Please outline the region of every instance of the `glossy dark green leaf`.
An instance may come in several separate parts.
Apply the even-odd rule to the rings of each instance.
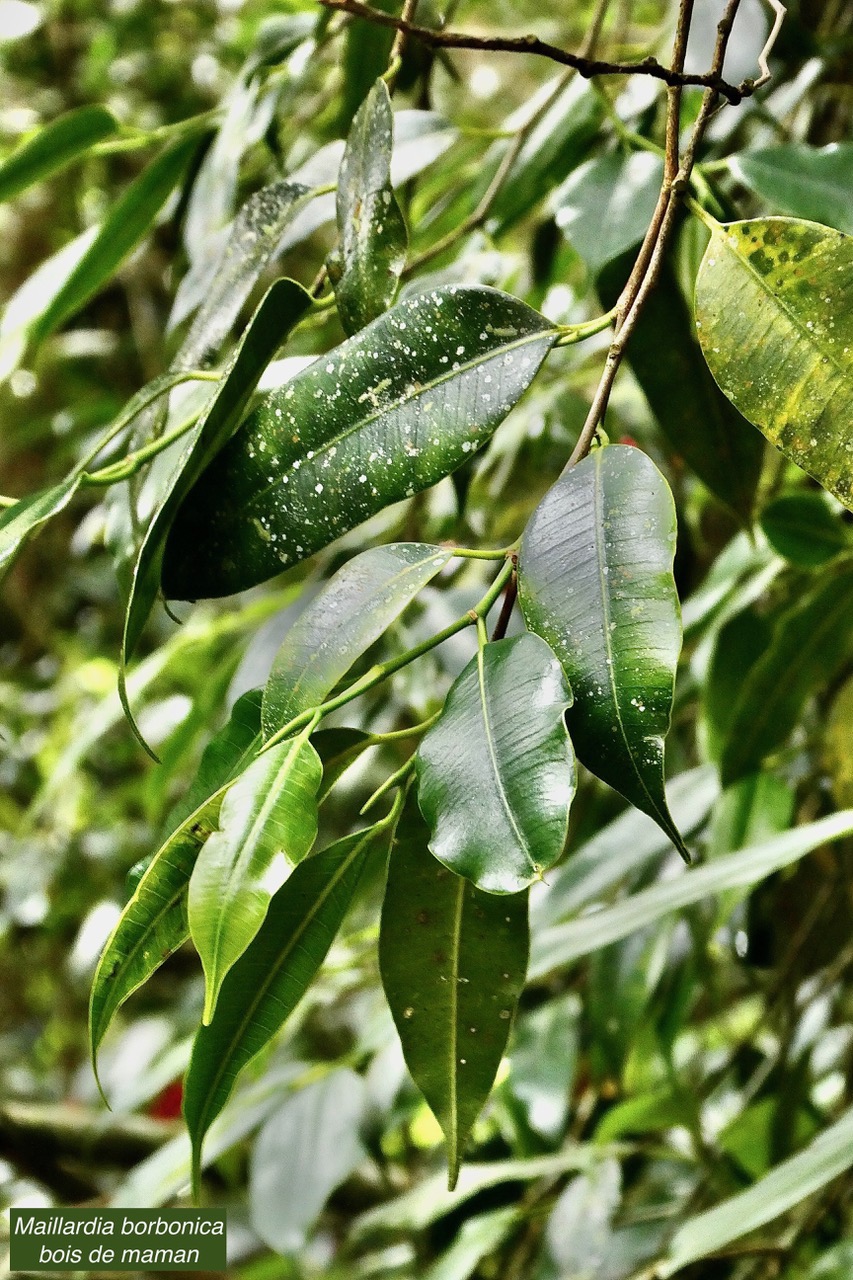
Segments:
[[[515,1007],[525,979],[529,944],[526,892],[506,897],[482,892],[435,860],[427,848],[429,834],[411,798],[401,820],[399,841],[392,850],[380,932],[380,966],[384,988],[398,1030],[408,1068],[441,1125],[447,1141],[451,1188],[455,1184],[468,1135],[490,1092],[504,1051]]]
[[[42,127],[13,151],[0,166],[0,201],[6,201],[34,183],[51,176],[67,166],[97,143],[118,132],[118,122],[107,108],[96,104],[70,111]]]
[[[199,143],[199,135],[191,135],[180,140],[156,158],[130,186],[106,218],[93,241],[63,286],[33,324],[30,333],[32,340],[39,342],[60,326],[108,282],[122,262],[148,232],[168,197],[181,180]]]
[[[338,248],[328,261],[330,278],[334,286],[337,309],[346,333],[355,333],[390,307],[394,299],[405,263],[408,237],[405,221],[393,191],[390,174],[393,128],[393,115],[387,86],[380,78],[374,85],[356,114],[350,130],[338,180],[337,199]]]
[[[663,176],[662,159],[648,152],[640,151],[627,155],[617,152],[591,159],[576,169],[552,196],[551,205],[557,224],[594,277],[606,265],[642,241],[656,207]]]
[[[228,723],[212,739],[202,757],[197,776],[172,815],[174,829],[147,868],[105,946],[93,980],[90,1001],[90,1041],[93,1063],[99,1046],[118,1008],[189,936],[186,899],[190,876],[201,845],[217,825],[223,787],[243,770],[260,747],[260,697],[256,690],[237,700]]]
[[[0,512],[0,582],[10,568],[15,558],[26,542],[45,523],[68,506],[78,489],[82,478],[79,470],[74,470],[56,485],[48,489],[21,499],[13,505]]]
[[[227,1101],[239,1073],[278,1031],[308,988],[327,953],[348,908],[369,853],[388,835],[388,820],[349,836],[302,861],[273,899],[265,920],[253,941],[225,978],[212,1023],[197,1032],[185,1085],[184,1113],[193,1143],[195,1180],[200,1168],[201,1147],[206,1132]]]
[[[669,727],[675,672],[681,645],[680,609],[672,572],[677,527],[674,501],[664,478],[645,454],[629,445],[600,448],[560,478],[533,514],[522,539],[519,564],[519,597],[527,626],[546,640],[560,658],[575,698],[567,719],[578,759],[637,807],[653,817],[686,857],[686,850],[669,812],[664,791],[664,738]]]
[[[204,1023],[210,1022],[225,975],[254,939],[266,916],[272,898],[313,845],[317,832],[317,793],[323,772],[318,755],[304,735],[275,745],[255,759],[226,791],[219,810],[218,829],[208,838],[196,862],[189,885],[188,908],[191,936],[201,958],[206,980]]]
[[[161,455],[153,482],[154,496],[149,489],[142,489],[142,498],[154,497],[148,522],[133,569],[126,612],[122,659],[126,662],[134,650],[158,591],[163,548],[169,524],[178,505],[206,464],[228,437],[244,410],[264,369],[293,326],[311,305],[311,299],[304,289],[293,281],[282,279],[273,284],[259,305],[207,409],[192,429],[170,446],[168,456]]]
[[[703,260],[696,287],[696,323],[705,357],[720,387],[750,422],[754,422],[773,444],[849,507],[853,507],[853,449],[848,432],[853,402],[853,238],[813,223],[780,218],[767,218],[715,227]]]
[[[823,493],[810,491],[800,491],[775,497],[761,512],[761,526],[773,549],[796,566],[809,569],[821,567],[851,545],[849,533]]]
[[[783,746],[794,728],[808,696],[829,683],[853,653],[853,635],[849,621],[853,612],[853,565],[847,562],[823,576],[818,585],[777,621],[771,643],[743,680],[730,720],[728,736],[722,752],[721,773],[726,785],[757,769],[768,755]]]
[[[264,733],[269,737],[303,711],[319,705],[354,663],[383,633],[406,606],[451,558],[451,552],[423,543],[403,543],[371,548],[347,562],[297,618],[276,656],[264,694],[263,709]]]
[[[716,385],[693,332],[692,313],[672,267],[665,264],[627,345],[627,358],[666,440],[709,490],[744,521],[750,520],[765,449],[763,440]],[[632,255],[608,265],[597,278],[598,291],[604,307],[614,306],[633,266]]]
[[[178,513],[166,547],[162,583],[168,596],[185,599],[219,596],[249,587],[300,561],[389,504],[423,490],[457,468],[490,435],[527,388],[558,336],[548,321],[516,299],[488,288],[449,286],[407,299],[263,400],[196,485]]]
[[[728,164],[734,176],[765,202],[774,213],[783,213],[825,224],[845,233],[853,234],[853,207],[850,202],[853,185],[853,142],[842,142],[819,148],[796,142],[791,143],[740,153],[730,158]]]
[[[559,858],[565,844],[570,806],[576,786],[574,759],[563,716],[572,699],[558,658],[538,636],[528,634],[483,645],[453,685],[440,718],[424,737],[417,752],[418,802],[430,829],[429,849],[442,863],[486,892],[511,895],[527,887]]]

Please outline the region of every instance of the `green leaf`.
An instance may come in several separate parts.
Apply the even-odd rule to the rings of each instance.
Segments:
[[[166,547],[162,583],[168,596],[185,599],[219,596],[247,588],[300,561],[389,504],[422,491],[461,465],[492,433],[526,389],[559,335],[549,322],[516,299],[488,288],[451,286],[406,299],[327,356],[322,356],[281,390],[266,396],[192,490],[177,516]]]
[[[25,543],[45,523],[68,506],[80,486],[82,473],[76,468],[56,485],[48,489],[21,499],[0,513],[0,582],[6,574]]]
[[[76,312],[111,279],[118,267],[145,235],[171,192],[182,179],[199,144],[199,135],[195,134],[180,140],[156,158],[130,186],[104,221],[91,244],[63,286],[32,325],[30,336],[33,341],[40,342]]]
[[[845,142],[817,148],[801,143],[790,143],[737,154],[727,161],[733,175],[775,211],[827,225],[845,233],[853,234],[853,211],[851,207],[851,176],[853,172],[853,143]]]
[[[659,157],[643,150],[627,155],[615,152],[589,160],[574,171],[552,197],[551,206],[558,226],[594,276],[606,265],[642,241],[655,210],[663,177],[663,163]]]
[[[853,506],[853,453],[849,440],[849,424],[853,403],[853,238],[812,223],[773,217],[715,227],[697,278],[696,317],[701,345],[713,375],[730,400],[778,448],[848,506]]]
[[[210,1023],[224,977],[250,944],[265,919],[272,898],[313,845],[317,832],[317,793],[323,773],[319,757],[304,734],[274,746],[256,758],[226,791],[219,813],[219,828],[206,842],[196,862],[190,881],[188,903],[190,930],[205,972],[206,994],[203,1022]]]
[[[798,567],[809,569],[821,567],[851,545],[849,534],[824,494],[818,492],[801,491],[774,498],[761,513],[761,526],[770,544],[777,553]]]
[[[604,117],[604,108],[596,92],[576,76],[568,81],[527,134],[508,176],[493,204],[490,214],[503,232],[542,200],[544,196],[588,155],[590,143],[598,132]],[[506,123],[513,132],[530,118],[554,92],[557,81],[551,81]],[[500,148],[499,159],[511,144],[505,141]]]
[[[264,1243],[283,1256],[296,1254],[305,1247],[308,1236],[330,1195],[368,1155],[360,1134],[368,1103],[364,1078],[344,1066],[288,1095],[276,1113],[265,1124],[253,1147],[249,1175],[249,1202],[252,1227]]]
[[[853,564],[847,562],[825,576],[815,588],[777,621],[771,643],[743,680],[732,714],[721,760],[721,773],[725,786],[757,768],[769,754],[782,746],[794,729],[807,698],[818,689],[827,685],[853,652],[850,619],[853,606]]]
[[[658,823],[686,858],[686,850],[669,812],[664,791],[664,738],[670,722],[675,672],[681,644],[680,610],[672,572],[676,535],[676,512],[667,483],[647,455],[629,445],[600,448],[560,478],[537,508],[523,535],[519,563],[519,597],[527,626],[549,643],[561,660],[575,699],[566,719],[579,760]]]
[[[481,891],[437,862],[427,850],[428,832],[410,798],[401,822],[401,834],[391,856],[380,930],[380,965],[382,980],[409,1070],[441,1125],[447,1141],[450,1187],[455,1185],[468,1136],[488,1096],[506,1045],[512,1016],[525,979],[528,951],[527,895],[498,896]]]
[[[576,784],[573,755],[563,716],[572,699],[558,658],[539,637],[528,634],[483,645],[450,689],[440,720],[425,734],[417,753],[419,806],[430,828],[429,850],[446,866],[487,893],[514,894],[527,887],[558,859],[565,845],[570,807]]]
[[[771,620],[751,609],[743,609],[722,626],[717,634],[701,691],[702,724],[704,745],[710,759],[719,762],[731,733],[733,717],[739,695],[751,669],[769,645],[773,630]]]
[[[390,825],[387,819],[366,830],[350,835],[300,863],[275,897],[255,938],[224,979],[212,1023],[198,1030],[185,1083],[184,1113],[193,1143],[194,1178],[197,1186],[203,1138],[229,1097],[239,1073],[278,1031],[312,982],[344,918],[370,852],[382,841]]]
[[[609,907],[542,931],[537,938],[536,956],[531,967],[531,976],[539,979],[597,950],[651,925],[670,914],[713,895],[733,889],[751,887],[776,871],[791,864],[825,843],[853,834],[853,810],[846,810],[786,832],[762,844],[718,858],[709,864],[686,872],[677,878],[659,883]]]
[[[126,662],[133,653],[158,591],[164,542],[174,512],[196,478],[210,459],[228,437],[244,410],[263,371],[289,332],[311,305],[310,295],[292,280],[282,279],[273,284],[258,306],[208,407],[194,427],[169,447],[168,456],[160,455],[152,486],[141,490],[150,514],[133,569],[125,618],[121,662]]]
[[[313,193],[304,185],[287,180],[271,184],[254,193],[240,208],[202,304],[181,346],[175,362],[184,367],[203,365],[215,357],[264,271],[277,252],[282,235],[295,216],[311,200]]]
[[[264,733],[268,738],[302,712],[320,704],[360,655],[376,641],[413,598],[447,563],[453,553],[436,546],[420,543],[404,543],[372,548],[349,560],[306,607],[290,629],[274,661],[264,694],[263,707]]]
[[[335,289],[335,298],[342,325],[348,334],[355,333],[390,307],[394,299],[405,263],[408,237],[405,222],[391,184],[390,170],[392,147],[393,119],[388,88],[382,79],[376,81],[354,118],[348,137],[337,186],[338,251],[329,258],[329,274]]]
[[[665,1280],[692,1262],[723,1249],[732,1242],[779,1217],[844,1173],[853,1165],[853,1109],[845,1112],[840,1119],[823,1130],[805,1149],[783,1162],[746,1190],[683,1223],[675,1233],[663,1262],[658,1264],[655,1274]]]
[[[66,167],[97,143],[119,132],[118,122],[107,108],[96,104],[70,111],[44,126],[15,149],[0,166],[0,201],[9,200],[31,185],[51,176]]]
[[[186,901],[189,879],[199,851],[208,834],[216,828],[223,787],[243,770],[260,746],[260,698],[257,690],[237,700],[228,723],[214,736],[203,754],[196,778],[172,815],[174,830],[151,861],[104,948],[92,984],[89,1015],[91,1055],[94,1064],[99,1046],[117,1010],[189,936]]]
[[[712,377],[694,334],[691,310],[671,266],[665,263],[627,346],[627,358],[659,426],[669,444],[717,499],[729,508],[743,521],[750,522],[765,449],[762,438],[723,394]],[[609,264],[597,278],[597,288],[604,307],[614,306],[633,267],[633,255]]]

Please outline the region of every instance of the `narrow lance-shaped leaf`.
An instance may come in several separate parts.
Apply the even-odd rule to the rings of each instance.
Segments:
[[[563,716],[572,698],[558,658],[540,637],[528,634],[482,646],[451,688],[440,720],[426,733],[417,753],[419,806],[431,830],[429,847],[437,859],[481,889],[492,893],[514,894],[528,886],[559,858],[566,840],[570,804],[575,790],[574,759]]]
[[[696,320],[703,351],[716,380],[738,409],[778,448],[848,506],[853,509],[853,450],[849,429],[853,403],[853,238],[813,223],[771,217],[715,227],[701,266],[696,287]]]
[[[850,623],[853,606],[853,563],[842,563],[779,620],[770,643],[743,681],[729,721],[720,767],[725,786],[757,768],[768,754],[782,746],[796,725],[806,699],[817,689],[828,684],[853,653],[853,640]]]
[[[13,151],[0,166],[0,201],[6,201],[33,184],[55,174],[70,164],[97,143],[118,132],[118,123],[110,111],[99,104],[80,108],[66,113],[42,127]]]
[[[317,753],[304,734],[276,745],[259,756],[227,790],[219,814],[219,828],[206,842],[196,862],[190,882],[188,903],[190,930],[205,972],[206,994],[203,1022],[210,1022],[224,977],[254,938],[266,917],[271,899],[312,846],[317,834],[317,795],[323,770]]]
[[[113,275],[122,262],[148,231],[167,198],[183,176],[199,143],[199,134],[194,134],[179,141],[156,158],[130,186],[106,218],[95,238],[61,289],[33,324],[29,336],[39,343],[83,306]]]
[[[329,275],[335,288],[335,299],[342,324],[347,333],[355,333],[386,310],[393,301],[406,258],[407,232],[404,219],[392,187],[390,174],[392,149],[393,117],[388,89],[381,78],[373,86],[356,114],[350,130],[338,180],[337,195],[338,250],[328,260]]]
[[[528,952],[527,892],[503,897],[483,892],[436,861],[427,848],[429,833],[411,799],[401,820],[399,842],[392,852],[380,930],[380,965],[383,984],[411,1074],[437,1118],[447,1139],[450,1186],[455,1186],[467,1138],[491,1090],[505,1048],[515,1007],[525,980]]]
[[[127,594],[139,591],[138,581],[131,589],[131,578],[141,578],[137,557],[145,561],[156,547],[159,556],[164,531],[172,517],[171,497],[178,477],[184,476],[187,488],[232,431],[262,371],[311,301],[306,293],[292,281],[276,281],[260,303],[243,338],[244,351],[236,357],[230,371],[231,386],[222,390],[224,401],[210,411],[213,420],[205,433],[211,443],[211,452],[202,454],[198,468],[189,467],[197,435],[202,431],[203,423],[130,481],[127,487],[110,495],[112,528],[110,542]],[[171,365],[172,370],[194,368],[212,363],[274,252],[282,230],[311,197],[303,185],[280,181],[254,193],[239,211],[201,306]],[[133,443],[136,448],[159,438],[169,425],[165,407],[155,407],[137,423]],[[151,603],[151,586],[142,591],[143,622]],[[153,576],[155,594],[160,562]],[[173,501],[178,501],[186,491],[182,488]]]
[[[294,622],[275,658],[263,698],[263,733],[268,737],[308,708],[319,705],[355,661],[376,641],[413,598],[447,563],[453,552],[423,543],[405,543],[371,548],[346,563]]]
[[[157,474],[152,516],[141,544],[133,570],[126,613],[123,643],[123,661],[127,660],[134,650],[158,590],[161,558],[167,530],[174,511],[206,463],[227,438],[246,406],[262,373],[289,331],[311,305],[310,295],[292,280],[282,279],[273,284],[259,305],[206,412],[188,433],[175,442]]]
[[[189,599],[223,595],[249,587],[300,561],[389,504],[419,492],[454,470],[491,435],[531,382],[559,333],[548,321],[516,299],[488,288],[450,286],[407,299],[263,400],[201,478],[178,513],[166,546],[162,586],[169,597]]]
[[[672,570],[676,537],[676,514],[672,495],[662,475],[644,453],[627,445],[600,448],[561,477],[537,508],[524,533],[519,560],[519,598],[528,627],[548,641],[561,660],[575,698],[567,719],[578,759],[660,825],[686,858],[686,850],[669,812],[664,791],[664,738],[670,723],[675,672],[681,644],[680,610]]]
[[[350,904],[367,858],[386,838],[391,825],[387,819],[366,830],[349,836],[302,861],[275,897],[255,938],[224,979],[212,1023],[198,1030],[185,1083],[184,1113],[193,1145],[194,1184],[198,1184],[202,1144],[206,1132],[227,1101],[239,1073],[278,1031],[308,988],[327,953]]]
[[[237,700],[229,721],[207,746],[200,763],[198,775],[172,817],[175,828],[150,863],[105,946],[93,979],[90,1001],[90,1046],[93,1060],[116,1011],[189,936],[186,899],[188,882],[199,851],[207,836],[216,828],[224,786],[244,768],[260,746],[260,693],[254,691]]]

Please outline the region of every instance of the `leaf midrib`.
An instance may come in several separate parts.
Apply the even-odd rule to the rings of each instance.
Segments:
[[[484,648],[479,645],[477,656],[478,685],[485,738],[491,766],[495,777],[498,794],[511,827],[521,849],[528,861],[534,874],[537,870],[537,864],[531,854],[529,843],[516,822],[504,785],[497,756],[486,694],[484,664]]]
[[[601,459],[604,449],[600,449],[593,455],[594,467],[594,483],[595,533],[596,560],[601,597],[607,673],[620,734],[633,770],[642,789],[665,831],[671,836],[671,824],[650,792],[636,762],[630,741],[625,729],[615,678],[615,664],[611,636],[610,623],[611,615],[609,594],[606,588],[607,576],[603,571],[604,516],[602,502]]]
[[[727,252],[731,253],[737,263],[754,279],[761,289],[778,307],[786,316],[805,342],[812,345],[835,369],[847,381],[850,377],[850,369],[839,363],[834,352],[824,347],[814,329],[809,330],[780,294],[773,290],[762,275],[753,267],[746,256],[741,254],[736,247],[732,246],[722,226],[718,234]]]
[[[290,938],[247,1008],[246,1012],[228,1046],[227,1051],[221,1054],[219,1064],[207,1093],[205,1104],[201,1112],[197,1132],[193,1136],[193,1144],[198,1148],[207,1130],[206,1121],[211,1109],[211,1100],[215,1100],[216,1093],[227,1070],[229,1059],[235,1047],[242,1039],[259,1006],[278,977],[282,967],[294,951],[310,924],[314,921],[335,887],[371,838],[378,834],[374,828],[366,832],[335,874],[329,880]]]

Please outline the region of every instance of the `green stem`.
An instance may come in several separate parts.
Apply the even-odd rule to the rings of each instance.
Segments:
[[[618,308],[614,307],[606,313],[591,320],[575,325],[557,325],[560,335],[555,344],[558,347],[576,344],[604,330],[610,326],[616,317]]]
[[[142,149],[177,136],[203,130],[220,118],[222,113],[220,108],[215,108],[182,121],[149,130],[138,129],[132,126],[126,126],[119,137],[101,142],[92,147],[90,154],[105,155]]]
[[[196,421],[199,415],[197,410],[172,430],[145,446],[129,454],[119,462],[92,473],[84,473],[82,483],[87,486],[106,486],[118,483],[131,477],[151,458],[163,451],[188,431]],[[204,380],[218,380],[219,374],[213,378]]]
[[[201,381],[219,381],[220,375],[212,371],[189,370],[176,372],[170,380],[167,386],[162,385],[145,397],[138,400],[134,396],[125,409],[111,425],[106,433],[78,465],[79,472],[84,473],[98,455],[138,416],[154,402],[183,382],[196,380]]]
[[[721,225],[699,202],[689,195],[685,194],[685,203],[692,213],[713,233],[719,230]]]
[[[309,708],[295,717],[269,738],[260,751],[265,751],[302,728],[316,716],[322,717],[341,707],[380,684],[401,669],[469,626],[476,625],[479,618],[485,618],[500,595],[514,568],[512,560],[507,559],[488,590],[476,606],[439,632],[396,658],[374,667],[340,694],[316,707]]]
[[[414,752],[406,761],[406,762],[390,775],[385,780],[368,799],[360,810],[360,816],[365,816],[388,791],[406,781],[415,768],[415,757]]]
[[[467,558],[493,561],[506,559],[516,548],[516,543],[508,547],[500,549],[483,549],[459,547],[451,548],[453,558]]]

